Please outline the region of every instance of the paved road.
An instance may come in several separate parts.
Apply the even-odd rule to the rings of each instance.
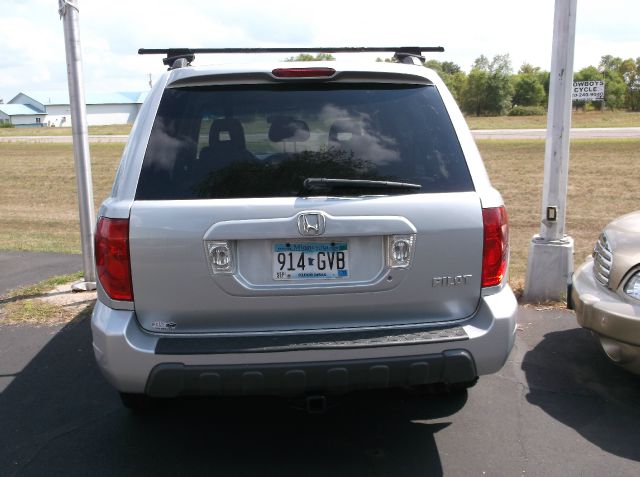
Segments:
[[[95,366],[88,319],[80,319],[62,328],[6,326],[0,328],[0,470],[2,476],[79,475],[190,475],[364,476],[483,475],[514,476],[638,476],[640,467],[640,449],[637,438],[640,427],[640,380],[608,363],[587,331],[577,328],[572,313],[560,310],[542,311],[521,308],[517,345],[501,373],[484,378],[466,394],[455,396],[417,396],[400,392],[358,395],[337,400],[325,415],[307,415],[285,400],[225,399],[162,402],[152,415],[134,416],[122,408],[115,392],[109,387]]]
[[[629,127],[627,128],[575,128],[571,129],[571,138],[576,139],[591,139],[614,138],[640,138],[640,127]],[[475,139],[546,139],[546,129],[498,129],[496,130],[472,130]]]
[[[72,136],[5,136],[0,138],[0,143],[5,142],[51,143],[72,143]],[[93,143],[116,142],[123,143],[127,141],[129,135],[93,135],[89,137],[89,141]]]
[[[640,138],[640,127],[629,127],[625,128],[575,128],[571,130],[571,137],[576,139],[617,138]],[[546,129],[499,129],[497,130],[473,130],[472,133],[476,139],[544,139],[546,136]],[[14,136],[12,137],[0,137],[0,142],[39,142],[68,143],[72,141],[72,136]],[[94,135],[89,138],[91,142],[126,142],[128,135]]]
[[[52,253],[8,252],[0,252],[0,296],[2,296],[7,290],[22,286],[36,283],[52,276],[72,273],[82,270],[82,260],[80,255]]]

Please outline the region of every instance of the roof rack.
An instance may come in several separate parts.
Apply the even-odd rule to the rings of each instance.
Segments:
[[[424,61],[423,52],[444,52],[444,48],[440,46],[436,47],[408,47],[322,47],[280,48],[182,48],[150,49],[140,48],[137,53],[141,55],[150,54],[164,54],[163,64],[168,65],[170,70],[190,65],[195,58],[195,55],[200,53],[211,54],[269,53],[352,53],[375,52],[393,52],[396,59],[402,63],[414,64],[414,58]]]

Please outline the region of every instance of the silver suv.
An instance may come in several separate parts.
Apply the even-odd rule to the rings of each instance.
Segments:
[[[471,134],[451,94],[433,70],[410,64],[331,62],[296,62],[198,67],[186,65],[193,58],[182,52],[166,60],[174,66],[159,80],[142,106],[117,173],[112,193],[100,207],[96,238],[99,300],[92,316],[94,350],[101,370],[129,407],[141,405],[150,397],[189,395],[265,395],[322,396],[355,390],[445,383],[456,388],[474,385],[478,376],[500,370],[514,344],[516,301],[507,283],[508,225],[502,198],[492,187]]]

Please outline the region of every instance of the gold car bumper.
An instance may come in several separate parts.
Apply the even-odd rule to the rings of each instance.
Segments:
[[[577,320],[580,326],[592,330],[597,336],[607,356],[616,363],[633,372],[640,373],[640,303],[634,304],[627,301],[617,293],[608,289],[595,280],[593,273],[593,260],[588,260],[574,274],[572,294]]]

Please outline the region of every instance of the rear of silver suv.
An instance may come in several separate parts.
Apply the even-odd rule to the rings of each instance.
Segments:
[[[141,110],[124,153],[112,193],[100,209],[95,245],[100,295],[92,319],[95,355],[104,375],[122,394],[127,405],[142,396],[167,397],[182,395],[321,395],[355,390],[443,383],[471,386],[479,376],[500,370],[514,341],[516,302],[507,284],[508,223],[501,197],[491,186],[473,139],[451,95],[436,74],[420,66],[327,62],[171,69],[157,84]]]

